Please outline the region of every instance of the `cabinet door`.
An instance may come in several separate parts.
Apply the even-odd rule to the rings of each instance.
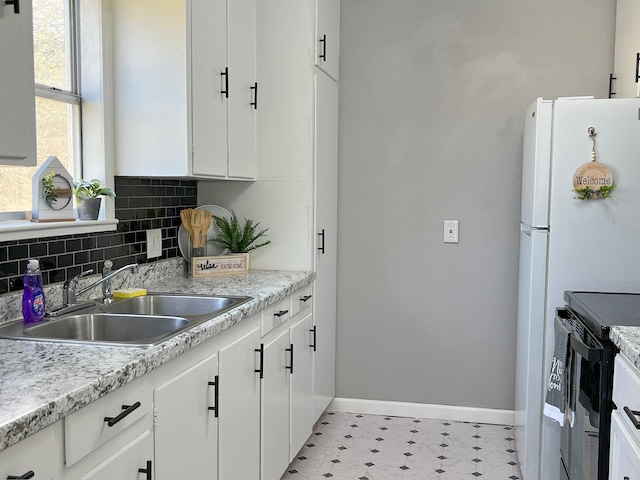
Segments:
[[[275,339],[264,346],[264,377],[262,383],[262,405],[261,419],[262,425],[261,480],[278,480],[286,469],[289,463],[289,422],[290,408],[289,395],[292,357],[289,330],[285,328]]]
[[[314,421],[321,415],[335,395],[335,352],[336,330],[336,287],[337,253],[337,199],[338,93],[337,84],[324,74],[316,73],[316,148],[315,157],[316,179],[316,250],[315,266],[316,274],[314,302],[314,320],[316,327],[317,346],[314,359]]]
[[[228,2],[228,45],[229,79],[230,90],[229,95],[228,130],[228,156],[229,160],[228,173],[230,178],[251,179],[255,178],[256,164],[256,118],[258,105],[252,105],[259,94],[256,87],[256,0],[234,0]]]
[[[612,418],[610,450],[610,467],[609,480],[634,480],[640,478],[640,447],[637,442],[626,430],[624,425],[624,421],[621,417],[622,414],[619,410],[612,412]]]
[[[83,480],[153,480],[153,439],[151,434],[148,430],[85,475],[80,478]],[[145,470],[145,472],[140,472],[140,470]],[[152,471],[147,473],[148,469]]]
[[[339,65],[340,22],[340,0],[317,0],[316,25],[316,34],[317,38],[316,47],[316,65],[335,80],[338,81]]]
[[[192,158],[194,175],[227,177],[227,112],[228,100],[226,94],[228,80],[226,70],[227,64],[227,0],[191,0],[191,68],[191,103],[192,139]]]
[[[154,395],[156,418],[155,441],[156,465],[155,480],[173,480],[181,478],[193,478],[213,480],[217,479],[217,445],[218,429],[215,409],[217,388],[216,382],[218,370],[217,355],[214,354],[181,373],[156,389]]]
[[[2,88],[0,88],[0,121],[0,164],[31,166],[36,165],[35,106],[35,91],[34,84],[32,6],[31,1],[22,1],[19,5],[19,13],[14,13],[14,5],[6,5],[3,0],[0,4],[0,46],[0,65],[2,65]]]
[[[637,80],[638,68],[638,55],[640,51],[640,9],[640,0],[618,0],[616,14],[617,18],[616,25],[614,73],[616,80],[614,86],[615,98],[632,97],[640,97],[639,84]]]
[[[0,452],[0,479],[15,478],[33,478],[37,480],[50,480],[56,478],[58,471],[62,469],[61,430],[60,425],[52,425],[30,436],[16,444]],[[33,477],[28,476],[29,471],[34,473]]]
[[[260,374],[255,371],[260,369],[259,359],[260,343],[259,327],[219,351],[219,356],[219,467],[219,479],[224,480],[258,480],[260,472],[259,460],[260,450]]]
[[[291,342],[294,347],[294,370],[291,376],[291,443],[290,462],[295,457],[311,434],[314,422],[313,415],[313,354],[313,315],[308,315],[291,328]]]

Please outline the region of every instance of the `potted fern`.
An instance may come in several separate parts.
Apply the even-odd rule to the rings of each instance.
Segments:
[[[95,178],[90,181],[80,180],[74,183],[73,188],[73,192],[76,199],[78,215],[79,220],[97,220],[101,204],[101,196],[116,197],[115,192],[110,188],[103,186],[101,182]]]
[[[231,218],[213,216],[214,220],[220,231],[216,238],[211,241],[226,248],[232,253],[245,253],[271,243],[271,241],[267,240],[261,243],[256,243],[257,240],[265,236],[269,228],[258,230],[259,222],[255,222],[251,219],[244,218],[244,223],[241,224],[237,217],[235,212],[232,210]]]

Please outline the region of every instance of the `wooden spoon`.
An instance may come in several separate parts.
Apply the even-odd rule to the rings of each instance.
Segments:
[[[212,213],[209,211],[204,211],[204,219],[202,229],[201,247],[205,247],[207,239],[207,233],[210,227],[212,220]]]
[[[191,224],[193,231],[194,236],[192,244],[195,247],[200,245],[200,236],[202,232],[202,227],[204,224],[204,211],[200,210],[193,210],[191,218]]]

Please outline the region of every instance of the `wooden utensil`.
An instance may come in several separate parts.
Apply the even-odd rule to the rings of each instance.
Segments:
[[[194,247],[200,246],[200,236],[202,233],[202,228],[204,224],[204,210],[193,210],[191,218],[191,224],[194,234],[193,242],[192,243]]]
[[[185,209],[180,212],[180,216],[183,224],[185,228],[189,234],[191,240],[191,244],[193,244],[194,238],[194,231],[192,225],[192,215],[193,209]]]
[[[202,229],[201,247],[205,247],[206,246],[207,238],[207,233],[210,227],[212,220],[212,212],[208,211],[204,211],[204,219]]]

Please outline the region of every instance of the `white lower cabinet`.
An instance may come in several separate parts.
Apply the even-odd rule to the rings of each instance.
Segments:
[[[258,480],[260,473],[260,372],[262,368],[260,348],[260,329],[257,327],[219,350],[219,442],[218,451],[220,480]]]
[[[291,370],[291,363],[293,356],[290,338],[289,329],[284,329],[277,337],[264,345],[264,377],[262,383],[261,419],[262,423],[261,461],[261,480],[273,479],[277,480],[286,469],[289,463],[290,408],[289,397]]]
[[[82,480],[153,480],[153,457],[154,453],[153,436],[150,431],[146,431],[141,435],[101,463],[96,467],[84,475],[79,478]]]
[[[640,479],[640,449],[637,443],[628,432],[623,417],[624,414],[619,411],[614,411],[612,414],[612,419],[610,449],[610,465],[609,480],[633,480]]]
[[[313,414],[314,401],[313,396],[313,377],[314,343],[313,316],[309,314],[291,327],[291,342],[294,346],[295,358],[294,370],[291,376],[291,417],[290,421],[291,441],[290,461],[298,453],[312,433],[314,421]]]
[[[57,430],[60,424],[56,424],[42,430],[1,452],[0,453],[0,479],[17,478],[32,478],[38,480],[50,480],[58,477],[58,473],[62,466],[62,458],[60,437],[62,433]]]
[[[217,467],[218,429],[217,406],[218,366],[217,355],[215,353],[155,389],[154,394],[155,415],[156,419],[155,438],[156,480],[172,480],[182,478],[191,478],[217,480]]]

